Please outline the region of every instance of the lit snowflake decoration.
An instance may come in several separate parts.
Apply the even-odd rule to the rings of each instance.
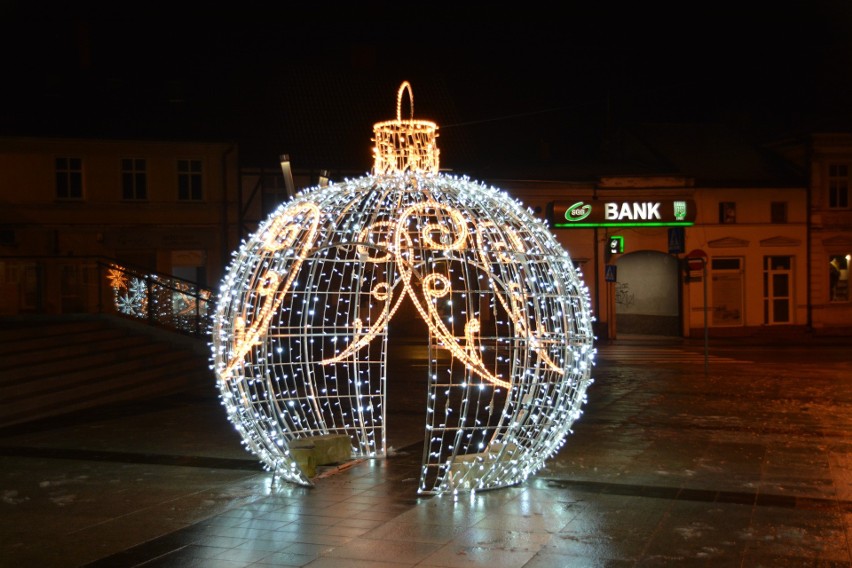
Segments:
[[[127,278],[123,269],[119,267],[109,268],[107,275],[107,279],[110,284],[110,286],[116,289],[122,289],[127,287]]]
[[[144,298],[147,294],[148,288],[147,284],[145,280],[140,278],[132,278],[129,289],[131,294],[135,297],[140,298]]]
[[[116,306],[120,313],[137,317],[143,317],[145,312],[144,305],[144,298],[129,292],[127,293],[117,295],[116,300]]]
[[[302,485],[312,484],[289,450],[293,440],[340,433],[350,438],[352,457],[386,457],[386,418],[387,352],[394,345],[387,328],[403,302],[411,302],[429,330],[428,392],[422,393],[427,410],[426,438],[418,493],[428,494],[489,489],[518,484],[540,469],[563,444],[575,420],[579,419],[595,356],[588,292],[570,258],[543,222],[503,192],[466,178],[439,174],[434,122],[401,119],[401,98],[410,85],[403,83],[397,98],[397,120],[376,124],[374,174],[326,187],[308,188],[277,209],[238,251],[223,280],[213,326],[212,358],[223,404],[249,450],[277,477]]]

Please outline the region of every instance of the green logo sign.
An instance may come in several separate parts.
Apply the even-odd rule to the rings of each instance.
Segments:
[[[581,221],[589,216],[592,211],[592,206],[589,204],[585,204],[581,201],[579,201],[567,208],[564,215],[566,220],[570,222],[576,222]]]

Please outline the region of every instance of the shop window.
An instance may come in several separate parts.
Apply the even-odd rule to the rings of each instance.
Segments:
[[[772,202],[770,206],[770,211],[771,223],[776,224],[783,224],[787,223],[787,202]]]
[[[121,160],[122,174],[122,198],[125,200],[143,200],[147,199],[147,173],[146,160],[139,158],[125,158]]]
[[[82,158],[72,157],[58,157],[55,161],[56,191],[56,195],[58,199],[82,199],[83,195],[83,162]]]
[[[724,224],[731,224],[736,223],[736,206],[735,202],[719,202],[719,223]]]
[[[197,159],[182,159],[177,161],[178,179],[178,200],[200,201],[203,197],[202,188],[202,161]]]
[[[834,255],[829,257],[829,275],[830,283],[829,300],[833,302],[849,302],[849,286],[848,279],[849,275],[848,268],[849,268],[850,254],[845,255]]]
[[[727,257],[721,258],[715,257],[710,261],[711,273],[711,290],[712,294],[711,319],[713,326],[743,326],[743,282],[742,257]]]
[[[838,209],[845,209],[849,207],[848,195],[849,189],[849,167],[845,164],[829,164],[828,187],[828,204],[829,208]]]

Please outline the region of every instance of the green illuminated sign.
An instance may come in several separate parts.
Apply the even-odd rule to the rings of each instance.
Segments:
[[[611,254],[619,254],[623,253],[624,249],[624,237],[621,235],[610,235],[608,238],[608,249]]]
[[[694,201],[687,199],[679,200],[611,201],[593,201],[589,202],[579,201],[572,203],[554,202],[552,208],[551,225],[556,228],[619,227],[662,227],[693,226],[696,216]]]

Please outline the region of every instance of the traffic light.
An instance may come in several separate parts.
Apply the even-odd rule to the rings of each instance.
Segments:
[[[621,235],[609,235],[608,238],[608,247],[607,251],[610,255],[615,254],[619,254],[623,253],[624,249],[624,237]]]

